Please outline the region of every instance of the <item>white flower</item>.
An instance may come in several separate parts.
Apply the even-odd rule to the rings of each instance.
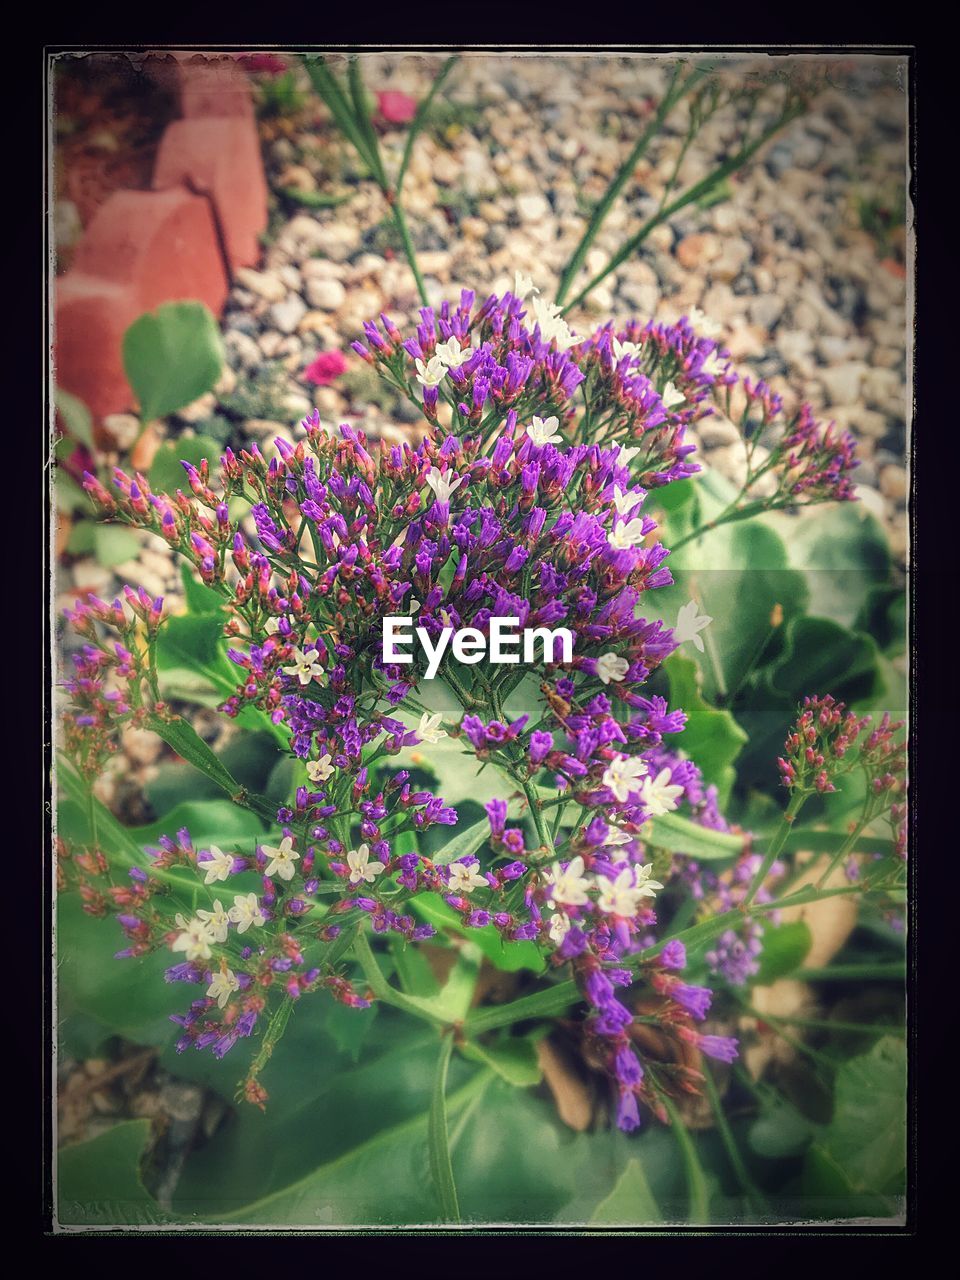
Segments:
[[[628,661],[612,652],[608,652],[601,655],[596,662],[597,674],[603,683],[608,685],[611,681],[619,683],[623,680],[630,665]]]
[[[620,446],[616,461],[618,466],[624,467],[628,466],[630,462],[640,451],[639,447],[634,447]]]
[[[221,943],[226,941],[228,934],[229,916],[219,900],[214,900],[212,911],[198,909],[197,916],[206,923],[214,941]]]
[[[559,322],[553,335],[553,339],[559,352],[565,352],[573,347],[581,344],[585,339],[571,332],[565,322]]]
[[[618,514],[626,517],[635,507],[641,503],[646,494],[641,490],[630,490],[623,492],[617,484],[614,488],[613,501]]]
[[[234,857],[221,851],[218,847],[211,845],[208,851],[210,858],[198,863],[198,869],[205,872],[204,884],[209,885],[217,881],[225,881],[232,872]]]
[[[212,932],[204,921],[195,917],[188,922],[179,912],[174,919],[182,931],[172,944],[172,950],[185,952],[187,961],[210,958],[211,954],[210,944],[214,939]]]
[[[612,349],[615,360],[618,362],[625,357],[636,357],[640,352],[640,345],[629,342],[625,342],[621,343],[615,336],[612,340]]]
[[[263,912],[258,903],[257,895],[252,892],[245,895],[235,895],[233,904],[228,913],[230,920],[238,925],[238,933],[243,935],[250,926],[258,927],[262,926],[264,922]]]
[[[723,363],[716,347],[710,354],[704,362],[700,371],[714,377],[719,377],[723,371]]]
[[[543,872],[544,881],[550,888],[550,897],[553,903],[572,906],[583,905],[588,901],[587,891],[592,881],[583,876],[584,868],[584,859],[578,855],[571,860],[566,869],[562,870],[559,861],[553,863],[552,868]]]
[[[604,841],[604,846],[619,847],[631,843],[635,837],[612,825],[607,828],[607,835]]]
[[[555,341],[559,351],[565,351],[585,340],[572,334],[567,324],[561,317],[559,305],[534,297],[531,304],[536,322],[539,326],[542,340],[546,342]]]
[[[686,398],[684,394],[680,392],[672,381],[668,381],[661,395],[661,398],[664,408],[669,409],[684,402]]]
[[[283,672],[288,675],[297,677],[302,687],[308,684],[314,679],[319,679],[323,674],[323,669],[316,660],[317,655],[315,650],[308,654],[296,647],[293,649],[294,665],[282,667]]]
[[[240,983],[233,971],[225,967],[221,972],[214,975],[211,983],[206,992],[207,996],[216,999],[219,1008],[224,1008],[231,994],[239,989]]]
[[[671,773],[670,768],[663,768],[654,779],[648,776],[643,779],[640,794],[641,800],[650,817],[661,816],[677,808],[678,798],[683,792],[684,788],[679,785],[670,785]]]
[[[619,873],[614,881],[600,874],[596,879],[600,890],[597,905],[602,912],[626,918],[632,918],[636,913],[640,900],[645,897],[655,897],[655,889],[663,889],[663,885],[648,878],[652,867],[648,866],[637,871],[634,867],[629,867]]]
[[[647,764],[641,759],[621,756],[614,759],[606,769],[602,778],[602,784],[611,791],[619,802],[626,803],[632,791],[636,790],[639,779],[647,773]]]
[[[705,337],[712,338],[718,336],[722,331],[722,325],[714,321],[697,307],[692,307],[688,317],[691,327],[700,331]]]
[[[519,300],[523,301],[532,295],[539,295],[540,291],[533,283],[531,278],[523,275],[520,271],[515,271],[514,290],[514,294]]]
[[[332,758],[329,754],[325,754],[319,760],[306,762],[306,768],[307,776],[312,783],[319,783],[326,781],[334,771],[332,763]]]
[[[357,851],[352,850],[347,853],[347,863],[350,869],[349,882],[355,886],[364,882],[372,884],[376,878],[385,868],[385,864],[379,861],[369,862],[370,851],[367,844],[362,844]]]
[[[571,927],[571,923],[566,914],[561,911],[557,911],[551,918],[549,926],[549,937],[556,945],[560,945],[563,941]]]
[[[447,368],[458,368],[471,357],[473,349],[469,346],[461,349],[459,341],[456,337],[451,337],[447,342],[437,344],[435,351],[435,358],[440,360]]]
[[[273,635],[278,633],[280,626],[281,619],[276,616],[271,616],[267,621],[264,627],[264,630],[267,635]]]
[[[713,620],[711,616],[699,614],[699,604],[691,599],[687,604],[683,605],[678,612],[677,621],[673,629],[674,639],[679,645],[691,640],[700,652],[704,652],[704,643],[698,633],[706,628]]]
[[[537,416],[533,416],[530,423],[526,428],[526,433],[536,445],[540,446],[548,444],[562,443],[562,438],[557,432],[560,423],[556,416],[551,416],[544,420]]]
[[[433,490],[439,503],[448,501],[453,492],[463,483],[464,477],[462,476],[451,482],[444,477],[436,466],[431,466],[427,472],[425,477],[427,485]]]
[[[454,862],[448,865],[448,883],[450,890],[454,893],[472,893],[474,888],[483,887],[489,887],[489,883],[484,876],[478,874],[476,869],[473,865],[468,866],[461,862]]]
[[[299,860],[300,855],[292,849],[293,841],[289,836],[283,839],[278,848],[262,846],[263,853],[272,857],[263,874],[267,877],[275,875],[286,881],[291,880],[295,873],[294,861]]]
[[[431,714],[424,711],[421,717],[416,733],[421,742],[433,744],[448,736],[447,732],[439,727],[442,720],[442,713]]]
[[[447,369],[439,355],[433,355],[426,365],[420,358],[415,360],[417,372],[417,380],[423,387],[437,387],[447,373]]]
[[[637,518],[624,522],[618,521],[609,539],[609,545],[614,548],[620,550],[632,548],[641,544],[646,533],[644,520]]]

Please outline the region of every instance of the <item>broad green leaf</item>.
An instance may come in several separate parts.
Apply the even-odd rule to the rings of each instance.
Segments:
[[[872,588],[890,581],[891,561],[887,536],[878,522],[859,502],[834,504],[803,512],[798,519],[783,518],[784,537],[791,565],[804,571],[809,591],[808,611],[812,614],[828,618],[844,626],[852,627]]]
[[[760,1114],[748,1130],[747,1139],[749,1146],[757,1155],[774,1160],[792,1157],[802,1152],[809,1143],[819,1127],[802,1114],[782,1094],[773,1094],[765,1104]]]
[[[540,1083],[542,1075],[534,1042],[528,1037],[503,1036],[488,1043],[467,1041],[460,1046],[461,1053],[469,1059],[492,1069],[502,1078],[515,1087],[524,1088]]]
[[[140,1119],[121,1122],[94,1138],[62,1148],[58,1154],[58,1223],[69,1226],[150,1225],[171,1221],[143,1186],[139,1170],[140,1160],[149,1136],[151,1125],[149,1120]]]
[[[186,474],[181,462],[187,461],[196,467],[206,458],[213,467],[222,452],[222,447],[212,438],[201,435],[189,437],[179,437],[175,440],[164,442],[157,451],[149,472],[148,478],[153,492],[173,494],[179,489],[187,490],[188,484]]]
[[[847,702],[857,702],[870,697],[877,685],[877,647],[870,637],[848,631],[838,624],[823,618],[807,616],[795,620],[787,627],[785,651],[770,673],[770,688],[797,701],[804,694],[829,692]]]
[[[760,959],[760,969],[752,981],[759,985],[768,985],[798,968],[806,957],[812,944],[812,938],[808,925],[803,921],[795,921],[778,926],[765,925],[762,942],[763,948]]]
[[[661,1223],[663,1219],[658,1205],[651,1191],[641,1163],[638,1159],[631,1159],[610,1193],[597,1207],[590,1219],[591,1224],[634,1226]]]
[[[188,608],[189,614],[215,614],[220,616],[225,602],[218,592],[196,578],[185,563],[181,568],[181,577]]]
[[[141,543],[130,530],[116,524],[95,524],[93,528],[93,548],[97,561],[105,567],[111,567],[136,558],[141,548]]]
[[[55,403],[69,435],[92,451],[95,449],[92,418],[90,411],[84,402],[60,387],[55,393]]]
[[[895,1216],[898,1210],[897,1199],[904,1194],[906,1159],[906,1048],[903,1041],[891,1036],[880,1039],[867,1054],[843,1063],[837,1072],[833,1119],[810,1148],[804,1173],[804,1191],[819,1199],[822,1216]]]
[[[703,827],[680,814],[671,812],[651,819],[644,829],[643,834],[645,841],[660,848],[692,857],[699,861],[729,859],[741,853],[744,847],[744,837],[720,832]]]
[[[130,836],[140,845],[156,843],[162,834],[173,834],[182,827],[189,829],[195,848],[205,847],[205,841],[228,847],[234,841],[249,841],[263,833],[263,823],[256,815],[224,799],[189,801],[178,805],[157,821],[135,828],[129,828]]]
[[[218,324],[209,309],[199,301],[166,302],[154,311],[141,316],[126,330],[123,340],[123,360],[125,373],[137,397],[143,422],[167,416],[188,405],[213,388],[221,375],[224,361],[223,347]]]
[[[408,996],[410,1003],[428,1011],[447,1022],[459,1022],[464,1019],[471,1004],[476,986],[482,955],[480,947],[466,943],[458,950],[457,959],[451,969],[444,985],[436,995],[430,997]]]
[[[546,969],[545,961],[534,943],[528,941],[520,942],[504,942],[493,924],[482,928],[468,928],[462,924],[460,916],[444,902],[439,894],[428,893],[417,895],[410,899],[410,905],[426,920],[440,929],[450,929],[474,942],[498,969],[510,972],[525,969],[538,973]]]
[[[98,526],[93,520],[88,519],[79,521],[73,526],[67,545],[68,554],[81,556],[90,554],[94,551],[95,543],[95,533]]]
[[[432,861],[437,865],[445,865],[477,852],[490,838],[490,825],[487,816],[454,836],[439,852],[432,855]]]
[[[701,691],[702,682],[697,662],[677,651],[663,664],[669,681],[671,707],[682,708],[688,717],[681,744],[690,744],[690,751],[706,782],[717,786],[721,808],[726,805],[735,775],[733,764],[748,738],[729,711],[716,709],[706,702]]]

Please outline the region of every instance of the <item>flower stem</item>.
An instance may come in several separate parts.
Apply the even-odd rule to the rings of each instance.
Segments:
[[[443,1035],[435,1073],[428,1123],[428,1149],[430,1169],[443,1221],[457,1223],[461,1221],[458,1199],[451,1161],[446,1100],[446,1086],[449,1064],[454,1044],[453,1035]]]
[[[807,797],[806,791],[798,791],[793,794],[783,815],[779,826],[743,900],[742,907],[749,907],[785,843],[797,815]]]

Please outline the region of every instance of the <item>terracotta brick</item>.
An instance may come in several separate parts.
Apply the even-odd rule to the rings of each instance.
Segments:
[[[203,301],[218,315],[227,297],[228,282],[210,202],[205,196],[181,188],[164,191],[127,191],[114,193],[98,211],[75,252],[73,270],[117,283],[134,285],[142,310],[150,310],[166,300],[194,298]]]
[[[268,218],[267,189],[256,128],[252,120],[241,118],[210,117],[187,119],[170,124],[164,134],[156,160],[153,185],[158,191],[183,185],[210,196],[230,269],[258,264],[261,252],[259,236],[266,229]]]
[[[123,333],[140,312],[133,287],[72,271],[58,280],[54,339],[55,345],[54,367],[57,385],[79,398],[88,406],[95,421],[133,406],[134,396],[124,373],[121,354]]]
[[[212,54],[197,54],[180,63],[180,85],[181,111],[184,118],[227,117],[255,120],[251,86],[247,75],[234,58]]]
[[[209,198],[181,189],[158,192],[116,192],[98,211],[77,248],[71,270],[57,284],[55,355],[58,384],[86,401],[96,419],[132,407],[132,393],[122,372],[122,335],[133,319],[167,301],[198,298],[218,316],[227,296],[228,280]]]

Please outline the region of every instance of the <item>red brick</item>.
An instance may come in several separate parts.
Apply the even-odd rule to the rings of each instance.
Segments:
[[[168,126],[161,142],[154,171],[153,186],[158,190],[184,185],[210,196],[230,269],[257,264],[261,251],[259,236],[266,229],[268,217],[267,190],[257,132],[252,119],[209,117],[176,121]]]
[[[96,419],[131,408],[133,395],[122,372],[122,333],[136,317],[170,300],[199,299],[218,316],[227,296],[228,280],[209,198],[181,189],[159,192],[115,192],[98,211],[77,248],[71,270],[57,282],[56,363],[58,384],[85,401]]]
[[[212,54],[198,54],[180,63],[181,88],[181,111],[184,118],[227,117],[255,120],[250,80],[234,58]]]
[[[58,281],[55,329],[55,370],[57,385],[79,398],[87,405],[96,422],[111,413],[127,410],[133,406],[134,396],[124,373],[121,354],[123,333],[140,312],[133,287],[70,271]]]
[[[166,191],[127,191],[114,193],[95,215],[76,250],[72,264],[75,271],[118,283],[134,285],[142,310],[150,310],[166,300],[194,298],[204,302],[218,315],[227,297],[228,282],[210,201],[204,196],[180,188]]]

